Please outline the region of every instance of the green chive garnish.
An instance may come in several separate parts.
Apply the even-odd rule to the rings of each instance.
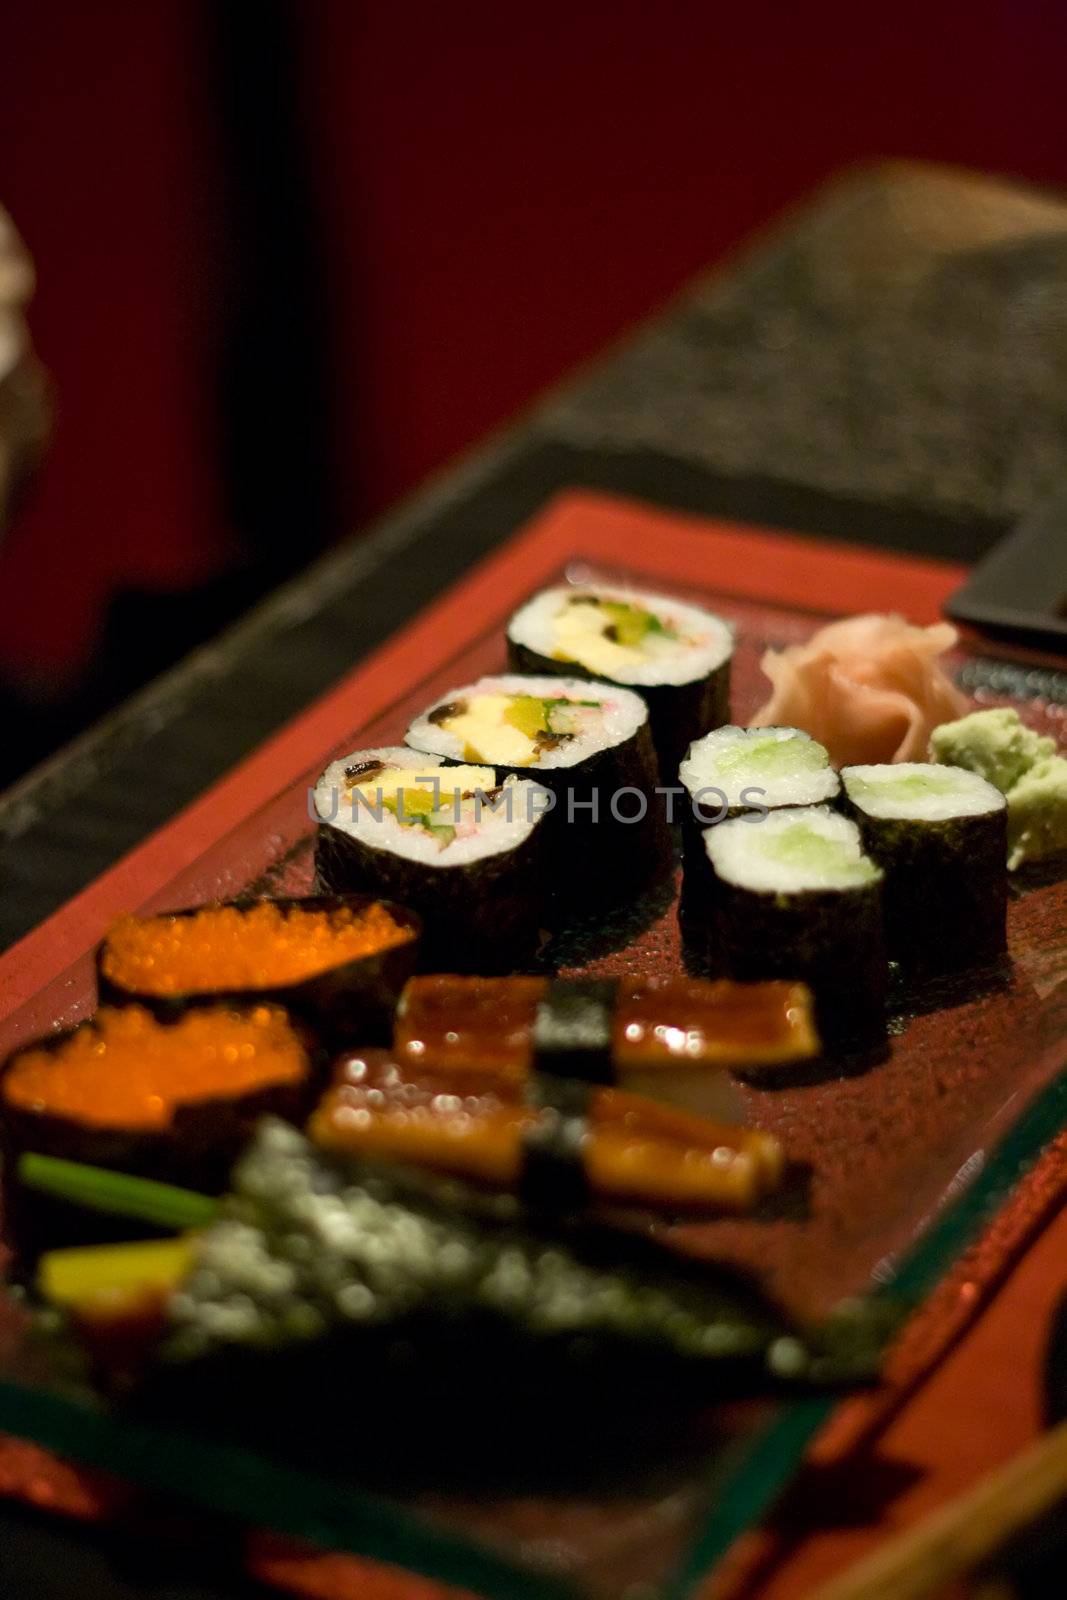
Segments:
[[[119,1215],[164,1228],[180,1231],[207,1226],[218,1214],[218,1201],[212,1197],[179,1187],[122,1173],[36,1153],[25,1153],[18,1160],[18,1177],[25,1187],[97,1211]]]

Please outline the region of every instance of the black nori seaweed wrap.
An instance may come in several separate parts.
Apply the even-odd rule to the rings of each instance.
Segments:
[[[395,1423],[400,1399],[391,1374],[424,1427],[428,1401],[455,1405],[467,1425],[475,1424],[477,1405],[513,1404],[524,1390],[549,1406],[567,1405],[597,1377],[594,1389],[610,1407],[619,1404],[611,1379],[627,1378],[627,1404],[639,1404],[643,1378],[679,1377],[691,1401],[701,1373],[735,1385],[741,1372],[765,1385],[779,1370],[792,1381],[847,1381],[873,1374],[887,1316],[851,1316],[803,1340],[779,1310],[748,1280],[729,1268],[689,1260],[656,1242],[597,1222],[529,1214],[518,1200],[406,1169],[327,1156],[292,1128],[266,1122],[236,1168],[225,1216],[203,1235],[198,1264],[172,1302],[160,1376],[189,1371],[185,1390],[217,1408],[243,1393],[252,1411],[277,1390],[277,1360],[286,1355],[300,1359],[299,1412],[320,1430],[351,1390],[363,1409],[368,1391],[351,1385],[352,1362],[367,1358]],[[314,1403],[315,1385],[328,1397],[339,1372],[348,1378],[324,1410]]]
[[[885,927],[888,953],[909,976],[933,976],[996,960],[1006,950],[1007,862],[1007,807],[1002,795],[977,775],[931,764],[908,763],[889,767],[847,767],[842,770],[846,811],[859,825],[867,852],[885,869]],[[874,815],[858,776],[883,773],[894,787],[932,773],[933,780],[976,791],[972,803],[986,807],[942,817],[923,816],[921,798],[911,815]]]
[[[407,907],[371,895],[331,894],[301,897],[271,897],[270,902],[285,912],[295,908],[326,912],[345,906],[357,911],[380,902],[394,922],[411,932],[408,940],[337,965],[302,981],[262,988],[202,990],[182,995],[159,995],[128,988],[109,978],[103,970],[107,939],[98,946],[96,954],[97,989],[99,1004],[141,1003],[163,1021],[172,1020],[193,1006],[224,1005],[242,1006],[253,1002],[279,1005],[306,1023],[325,1047],[341,1048],[356,1038],[368,1044],[387,1043],[391,1040],[393,1017],[400,994],[417,965],[421,926],[420,918]],[[260,898],[250,897],[219,903],[242,913],[263,902]],[[164,915],[185,918],[195,917],[203,906]]]
[[[609,979],[550,979],[537,1007],[533,1029],[533,1072],[557,1078],[579,1079],[587,1083],[612,1084],[615,1080],[612,1046],[617,981]]]

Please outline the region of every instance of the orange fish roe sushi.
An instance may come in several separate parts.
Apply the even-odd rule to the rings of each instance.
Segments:
[[[285,905],[265,900],[244,907],[233,905],[211,906],[189,913],[149,917],[123,916],[111,927],[100,953],[101,975],[125,994],[160,998],[224,992],[273,990],[307,981],[337,967],[412,941],[413,929],[400,923],[382,902],[324,907]]]
[[[173,1021],[162,1021],[144,1006],[102,1007],[93,1021],[15,1053],[0,1079],[0,1131],[3,1141],[3,1227],[20,1263],[31,1262],[42,1249],[138,1235],[128,1220],[31,1190],[19,1183],[19,1157],[31,1152],[216,1193],[224,1187],[233,1162],[260,1118],[267,1113],[302,1122],[315,1096],[317,1060],[305,1045],[305,1032],[278,1006],[261,1003],[244,1008],[221,1006],[192,1008]]]
[[[86,1127],[157,1131],[168,1127],[179,1105],[222,1099],[231,1101],[270,1087],[302,1084],[310,1071],[308,1054],[281,1008],[263,1005],[241,1012],[223,1008],[192,1010],[176,1022],[163,1024],[142,1007],[102,1008],[94,1021],[82,1025],[56,1047],[34,1047],[13,1058],[2,1083],[4,1109],[44,1118],[61,1118]]]

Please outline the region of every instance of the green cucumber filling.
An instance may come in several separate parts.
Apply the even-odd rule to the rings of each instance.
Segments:
[[[723,776],[742,774],[771,779],[822,770],[830,764],[825,748],[812,739],[798,736],[785,738],[767,737],[760,738],[741,738],[731,745],[723,747],[715,759],[716,771]]]
[[[845,840],[828,836],[810,824],[798,821],[773,831],[768,830],[760,840],[761,852],[766,860],[786,867],[807,869],[814,875],[825,878],[828,884],[847,886],[859,885],[873,881],[878,875],[878,867],[864,855],[857,856],[854,848]],[[755,830],[760,824],[747,824]]]
[[[547,736],[557,739],[574,737],[580,730],[579,722],[574,713],[574,707],[597,707],[600,701],[574,701],[564,697],[544,698],[527,695],[514,695],[510,706],[504,714],[504,721],[532,740]]]
[[[859,804],[892,799],[904,803],[913,802],[920,806],[924,800],[954,797],[961,794],[961,785],[949,771],[944,774],[909,774],[895,775],[891,771],[876,778],[850,777],[848,783],[849,796]]]
[[[427,788],[414,787],[410,788],[398,788],[393,795],[382,797],[382,806],[393,814],[402,825],[422,828],[436,839],[442,848],[453,842],[456,836],[455,809],[435,808],[433,791]]]
[[[639,648],[649,635],[657,635],[676,640],[679,636],[675,629],[661,620],[655,613],[635,604],[605,600],[599,600],[598,605],[605,618],[604,635],[613,642],[627,648]]]

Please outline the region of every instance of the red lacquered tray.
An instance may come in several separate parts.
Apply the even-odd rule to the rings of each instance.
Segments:
[[[814,1174],[806,1204],[783,1215],[686,1227],[677,1241],[698,1255],[734,1260],[759,1271],[777,1297],[806,1315],[886,1281],[913,1295],[935,1291],[893,1356],[887,1406],[939,1357],[1067,1186],[1067,1171],[1055,1149],[1037,1160],[1067,1115],[1060,1077],[1067,1026],[1067,895],[1062,884],[1032,881],[1014,891],[1010,911],[1011,964],[995,982],[946,990],[938,1007],[900,1018],[888,1061],[859,1075],[746,1091],[753,1120],[775,1131]],[[567,494],[280,735],[0,961],[0,1047],[84,1016],[93,1003],[90,949],[118,910],[175,908],[248,889],[294,893],[311,886],[307,786],[332,752],[399,738],[412,714],[444,690],[503,664],[502,621],[529,591],[569,570],[621,575],[705,600],[737,624],[733,716],[742,722],[766,692],[758,664],[763,648],[803,639],[828,615],[895,608],[919,623],[934,620],[962,573],[953,568],[651,510],[609,497]],[[160,1489],[176,1490],[257,1523],[397,1563],[483,1591],[512,1595],[565,1583],[582,1593],[616,1594],[635,1582],[681,1591],[699,1578],[786,1479],[829,1405],[724,1405],[709,1417],[701,1450],[669,1462],[636,1446],[626,1472],[567,1486],[490,1472],[479,1490],[382,1498],[367,1460],[350,1480],[313,1480],[279,1459],[221,1448],[176,1430],[162,1437],[102,1412],[28,1359],[11,1315],[0,1326],[0,1427]],[[952,665],[980,701],[1018,704],[1033,725],[1063,733],[1067,676],[1036,656],[991,655],[961,647]],[[673,905],[660,908],[639,937],[584,967],[599,972],[677,970],[680,960]],[[91,1494],[96,1480],[60,1476],[47,1458],[13,1445],[0,1454],[0,1486],[63,1504]],[[372,1571],[346,1560],[330,1571],[335,1585]],[[283,1581],[299,1583],[301,1564],[292,1557]],[[1001,1206],[995,1227],[983,1236],[980,1227]]]

